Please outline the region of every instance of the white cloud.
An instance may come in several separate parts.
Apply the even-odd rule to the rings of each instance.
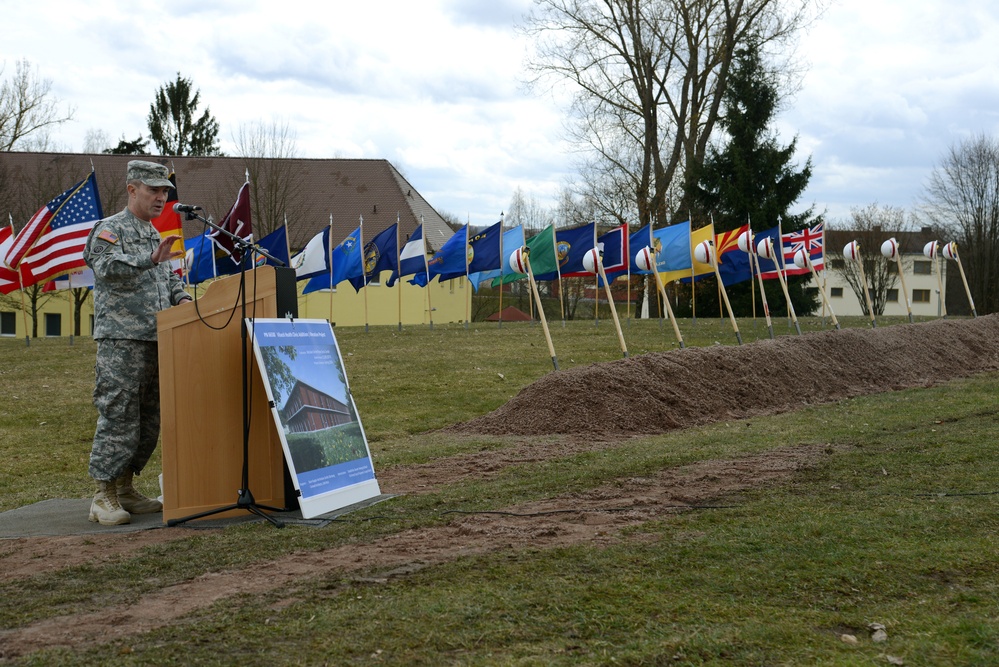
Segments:
[[[566,179],[573,157],[561,139],[564,108],[551,96],[533,97],[521,88],[526,41],[512,27],[532,5],[531,0],[450,0],[364,3],[183,0],[123,8],[114,0],[38,0],[32,3],[4,2],[5,37],[0,43],[0,61],[30,60],[53,85],[53,94],[76,109],[74,120],[52,133],[57,147],[80,150],[87,130],[98,128],[114,139],[147,134],[146,117],[155,91],[178,73],[191,78],[222,127],[223,150],[231,150],[230,136],[240,124],[281,118],[295,131],[303,156],[385,158],[393,162],[436,207],[481,224],[493,221],[517,188],[550,202]],[[838,0],[800,41],[801,56],[812,64],[801,89],[779,120],[781,136],[799,136],[799,164],[811,155],[815,175],[802,203],[838,215],[871,202],[910,207],[936,162],[953,142],[978,132],[999,133],[999,54],[993,46],[999,36],[999,6],[988,0],[966,0],[957,6],[923,0]],[[39,16],[45,17],[45,40],[39,39]]]

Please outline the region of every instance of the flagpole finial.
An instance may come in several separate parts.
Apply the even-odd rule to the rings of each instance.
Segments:
[[[249,171],[247,167],[245,170],[245,182],[248,183],[249,183],[250,180]]]

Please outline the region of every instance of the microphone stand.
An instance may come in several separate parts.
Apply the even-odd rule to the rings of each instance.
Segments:
[[[245,284],[246,264],[248,256],[252,261],[253,253],[260,254],[280,266],[286,266],[285,262],[274,257],[254,242],[244,239],[192,211],[185,211],[186,220],[199,220],[233,241],[234,248],[241,249],[240,260],[241,329],[242,397],[243,437],[242,446],[243,457],[241,486],[237,493],[237,500],[233,504],[202,512],[185,517],[168,520],[167,525],[171,527],[187,521],[201,518],[232,510],[244,510],[262,517],[278,528],[284,527],[284,523],[262,510],[267,510],[276,512],[289,511],[285,508],[278,508],[257,504],[249,487],[249,447],[250,423],[248,361],[248,335],[246,323],[246,288]]]

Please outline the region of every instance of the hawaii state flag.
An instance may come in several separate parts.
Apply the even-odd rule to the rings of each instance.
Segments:
[[[49,280],[67,272],[86,267],[82,254],[89,234],[97,220],[104,218],[94,175],[92,171],[86,178],[53,199],[40,209],[17,235],[3,260],[11,269],[19,269],[24,287]]]
[[[823,230],[824,223],[820,223],[812,227],[793,232],[782,234],[781,252],[783,259],[782,267],[784,275],[805,275],[811,273],[808,268],[798,268],[793,261],[795,253],[802,248],[807,248],[811,263],[817,271],[824,269],[824,253]],[[759,257],[760,274],[763,279],[777,279],[777,270],[774,262],[763,257]],[[765,237],[771,237],[776,249],[778,226],[771,229],[757,234],[754,239],[754,244],[758,244]]]

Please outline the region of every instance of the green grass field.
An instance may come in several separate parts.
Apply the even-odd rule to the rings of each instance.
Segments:
[[[43,649],[6,664],[61,665],[982,665],[999,665],[999,474],[998,374],[987,374],[927,388],[880,394],[743,422],[727,422],[615,443],[537,464],[517,464],[489,478],[446,485],[422,495],[396,497],[322,529],[255,523],[213,532],[191,530],[184,538],[95,563],[84,562],[0,585],[0,656],[4,632],[43,619],[125,606],[151,593],[213,573],[262,567],[267,561],[356,544],[454,521],[449,509],[487,511],[616,483],[699,461],[736,458],[799,445],[825,449],[820,462],[777,483],[715,498],[718,509],[698,510],[643,524],[611,544],[581,543],[560,547],[512,548],[466,556],[394,577],[318,573],[292,588],[227,598],[155,631],[83,649]],[[433,430],[492,410],[552,368],[540,325],[504,323],[449,326],[336,330],[349,379],[377,471],[514,445],[503,438],[450,438]],[[86,497],[93,492],[86,471],[95,414],[90,402],[95,347],[90,340],[0,340],[0,377],[6,390],[0,409],[0,511],[55,497]],[[611,321],[551,323],[561,368],[621,358]],[[638,320],[622,323],[631,356],[675,348],[671,327]],[[736,343],[727,319],[680,322],[687,346]],[[768,336],[762,322],[739,321],[745,342]],[[159,464],[158,454],[139,485],[153,493]],[[887,642],[872,641],[870,623],[885,625]],[[18,542],[0,543],[0,567]],[[802,329],[820,329],[823,322],[805,318]],[[778,335],[794,335],[786,321],[778,322]],[[842,326],[866,326],[859,318]]]

